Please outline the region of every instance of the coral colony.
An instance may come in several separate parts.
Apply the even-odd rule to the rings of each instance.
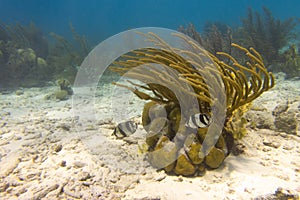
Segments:
[[[147,133],[146,140],[149,154],[148,159],[153,166],[159,168],[163,167],[165,171],[187,176],[202,174],[205,170],[218,168],[229,154],[234,145],[234,139],[242,137],[245,133],[243,118],[239,118],[247,109],[250,103],[260,95],[274,86],[274,77],[265,67],[261,55],[253,48],[247,49],[236,44],[232,43],[232,47],[244,54],[245,63],[240,63],[229,54],[222,52],[216,52],[217,55],[224,57],[230,61],[225,63],[212,54],[205,51],[198,44],[181,34],[174,35],[181,38],[186,44],[192,46],[193,50],[180,52],[191,57],[184,58],[175,53],[179,49],[174,49],[158,36],[151,32],[144,35],[147,40],[153,42],[162,49],[147,48],[135,50],[124,55],[110,66],[111,70],[125,76],[146,83],[142,85],[129,81],[134,87],[117,83],[113,84],[129,89],[141,99],[151,101],[145,104],[142,116],[142,123]],[[215,113],[221,113],[222,103],[226,104],[224,124],[212,123],[212,131],[217,131],[218,127],[224,125],[222,132],[207,155],[201,149],[209,128],[209,119],[214,114],[213,109],[219,110]],[[184,96],[192,95],[196,98],[201,114],[190,116],[191,109],[182,112],[182,107],[189,107],[190,100],[180,102],[172,90],[172,85]],[[224,85],[226,98],[226,102],[219,102],[219,95],[206,81],[210,81],[219,86]],[[193,53],[195,49],[210,58],[210,62],[204,61],[201,56],[197,56]],[[169,70],[168,73],[150,64],[158,64]],[[182,83],[187,83],[192,86],[193,92],[184,87]],[[191,129],[189,125],[192,119],[198,128]],[[208,144],[213,144],[215,138],[208,138]],[[147,67],[138,67],[145,64]]]

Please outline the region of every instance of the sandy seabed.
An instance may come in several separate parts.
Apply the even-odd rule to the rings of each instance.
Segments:
[[[206,172],[203,177],[187,177],[168,175],[163,171],[157,171],[150,166],[141,150],[146,134],[141,125],[141,114],[144,102],[131,95],[129,91],[119,90],[110,85],[104,85],[96,93],[92,101],[84,96],[74,101],[70,98],[64,101],[52,100],[45,100],[45,96],[50,94],[57,90],[57,86],[39,88],[21,89],[21,91],[3,91],[0,97],[0,199],[113,199],[164,200],[222,199],[271,199],[271,196],[279,187],[291,194],[300,194],[300,136],[289,134],[274,129],[258,128],[248,128],[248,135],[241,141],[246,147],[244,153],[237,156],[230,155],[219,169]],[[261,108],[266,114],[271,113],[277,105],[288,100],[299,103],[300,80],[286,81],[280,80],[274,89],[265,93],[254,102],[254,106]],[[133,117],[139,124],[138,130],[131,136],[122,140],[115,138],[112,134],[115,125],[127,116]],[[74,88],[75,94],[79,92],[93,96],[89,87],[84,88]],[[254,115],[257,109],[252,111]]]

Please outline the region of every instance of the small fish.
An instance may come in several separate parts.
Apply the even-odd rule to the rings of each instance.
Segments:
[[[186,127],[195,128],[205,128],[209,126],[212,122],[212,118],[206,114],[202,113],[196,113],[198,114],[191,115],[188,121],[187,121],[185,125]]]
[[[132,134],[137,130],[137,123],[136,123],[132,121],[128,121],[120,123],[119,123],[115,129],[114,130],[113,135],[114,135],[118,138],[122,138],[127,137]]]

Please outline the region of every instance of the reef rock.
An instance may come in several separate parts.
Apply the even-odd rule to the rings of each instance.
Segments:
[[[148,156],[149,156],[149,161],[152,165],[153,166],[157,168],[164,168],[162,167],[168,168],[164,170],[168,171],[167,169],[172,168],[172,167],[168,165],[172,165],[176,158],[177,147],[176,147],[175,143],[171,142],[166,136],[162,136],[158,142],[156,147],[155,150],[155,151],[150,152]]]
[[[189,160],[187,156],[184,151],[181,151],[179,157],[178,155],[177,161],[176,168],[175,166],[174,172],[179,175],[189,176],[194,174],[196,172],[196,168]]]
[[[285,102],[280,104],[273,110],[273,114],[275,118],[275,122],[274,123],[276,127],[277,130],[280,131],[290,134],[298,135],[300,134],[298,128],[299,130],[300,116],[300,103],[297,101],[293,102]]]
[[[261,129],[275,129],[274,121],[274,117],[271,112],[269,112],[265,109],[260,110],[250,109],[246,114],[246,118],[250,121],[250,125],[253,127]]]
[[[277,188],[277,189],[274,194],[267,195],[254,198],[257,200],[267,200],[271,199],[288,200],[299,200],[299,193],[298,195],[296,191],[288,190],[290,189]]]
[[[225,158],[225,155],[223,151],[217,148],[213,147],[209,153],[206,157],[205,161],[206,165],[207,165],[212,168],[214,169],[219,167],[222,163]]]

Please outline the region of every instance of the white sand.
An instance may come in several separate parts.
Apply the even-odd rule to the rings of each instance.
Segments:
[[[134,117],[139,122],[144,102],[133,96],[130,92],[122,90],[117,92],[114,87],[106,86],[96,93],[96,98],[91,95],[88,88],[76,88],[74,92],[85,92],[85,96],[74,101],[70,99],[65,101],[44,100],[44,96],[54,91],[57,87],[24,89],[24,94],[17,96],[14,92],[0,95],[0,159],[0,199],[167,199],[249,199],[273,193],[279,187],[300,193],[300,140],[298,136],[289,135],[266,129],[253,130],[249,128],[248,135],[244,139],[247,147],[245,153],[238,156],[229,155],[220,169],[209,171],[202,177],[186,177],[166,175],[163,171],[158,172],[151,167],[139,150],[139,146],[144,142],[145,132],[140,124],[137,132],[126,141],[117,139],[111,135],[115,124],[129,117]],[[287,94],[293,99],[298,99],[300,92],[300,81],[285,81],[280,83],[271,91],[266,93],[255,102],[260,106],[261,102],[269,112],[279,103],[286,100]],[[274,144],[279,144],[279,148],[267,146],[262,143],[267,140]]]

